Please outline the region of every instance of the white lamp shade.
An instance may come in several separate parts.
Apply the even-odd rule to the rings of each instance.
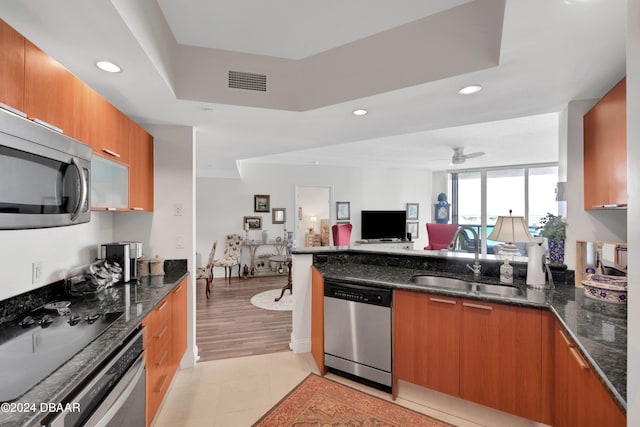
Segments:
[[[489,240],[498,241],[509,243],[520,242],[532,242],[534,240],[529,232],[523,216],[499,216],[495,225],[492,231],[488,237]]]

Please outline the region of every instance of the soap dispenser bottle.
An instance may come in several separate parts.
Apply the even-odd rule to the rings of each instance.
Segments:
[[[509,264],[509,260],[505,256],[504,261],[504,262],[500,267],[500,283],[511,284],[513,283],[513,267]]]

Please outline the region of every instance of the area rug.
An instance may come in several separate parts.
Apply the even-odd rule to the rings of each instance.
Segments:
[[[362,392],[350,387],[311,373],[310,375],[252,426],[255,427],[327,427],[331,426],[350,427],[435,427],[454,426],[449,424]]]
[[[277,303],[274,299],[279,297],[281,293],[281,289],[273,289],[275,290],[270,290],[259,293],[253,296],[250,301],[252,305],[262,309],[278,311],[292,311],[293,297],[289,290],[286,290],[284,296]]]

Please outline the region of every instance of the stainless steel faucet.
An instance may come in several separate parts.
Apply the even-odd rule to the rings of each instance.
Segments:
[[[458,238],[460,234],[464,232],[464,230],[468,230],[472,232],[474,238],[475,260],[473,266],[466,264],[466,267],[470,269],[473,273],[474,280],[479,280],[481,276],[481,266],[479,262],[479,253],[480,243],[478,234],[475,229],[469,226],[461,225],[456,231],[453,238],[449,244],[448,249],[452,251],[460,250],[458,242]]]

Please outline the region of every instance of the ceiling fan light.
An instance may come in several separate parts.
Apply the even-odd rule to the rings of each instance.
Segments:
[[[462,88],[458,91],[459,94],[464,95],[468,95],[477,93],[481,91],[482,90],[482,86],[476,84],[474,85],[469,85]]]

